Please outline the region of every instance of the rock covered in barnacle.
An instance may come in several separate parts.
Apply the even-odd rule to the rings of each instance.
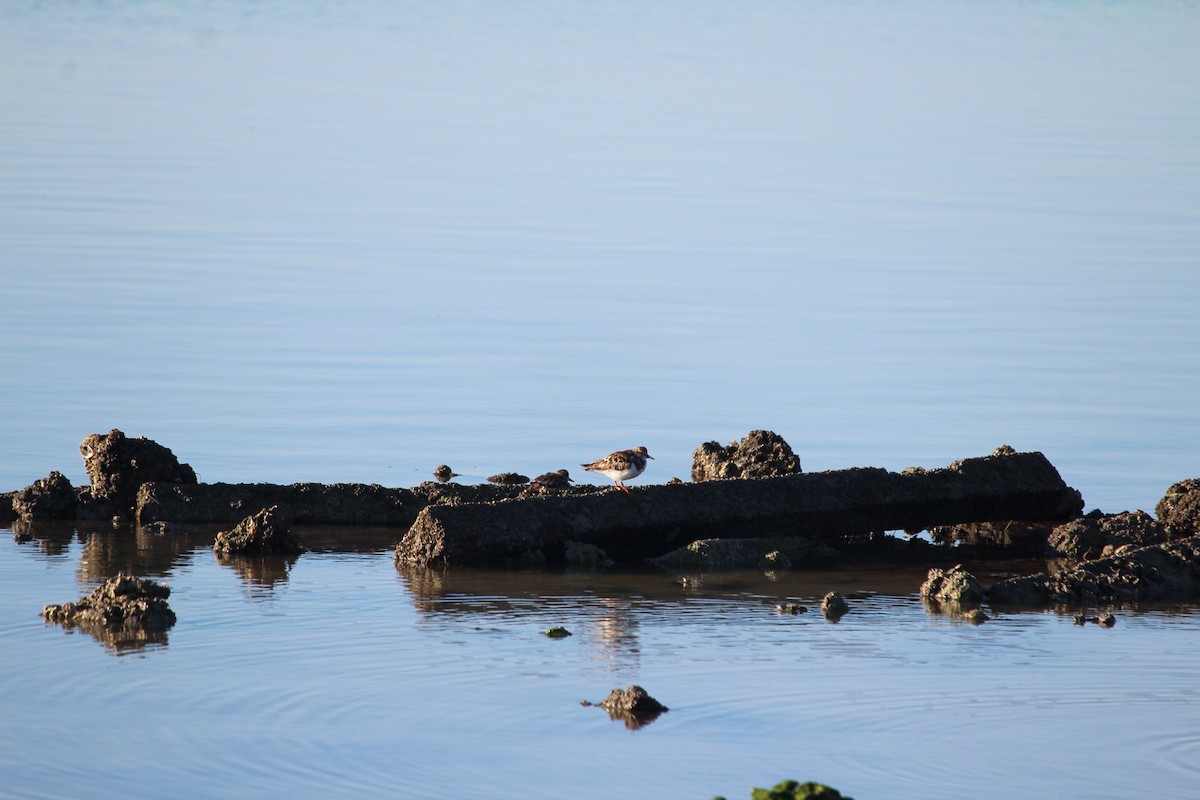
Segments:
[[[1144,511],[1125,512],[1118,514],[1107,515],[1095,510],[1086,515],[1054,528],[1048,537],[1047,548],[1051,553],[1072,558],[1082,559],[1097,558],[1111,554],[1119,548],[1129,545],[1136,547],[1163,542],[1167,537],[1160,523]]]
[[[530,480],[527,476],[512,472],[503,472],[488,477],[487,481],[491,483],[503,486],[518,486],[528,484]]]
[[[73,519],[76,515],[76,508],[79,501],[77,491],[66,477],[59,472],[53,471],[45,478],[39,480],[12,495],[11,506],[16,516],[27,521],[65,519]]]
[[[928,571],[926,580],[920,588],[920,594],[923,599],[954,607],[960,607],[981,602],[984,597],[984,589],[978,580],[960,565],[956,565],[948,570],[933,568]]]
[[[1200,535],[1200,477],[1181,481],[1169,487],[1164,496],[1156,506],[1155,513],[1159,521],[1163,526],[1167,535],[1173,539]]]
[[[732,442],[724,447],[713,441],[702,444],[693,452],[692,481],[698,482],[728,478],[764,477],[793,474],[802,472],[800,460],[785,440],[773,431],[753,430],[739,442]]]
[[[266,555],[286,555],[303,553],[304,549],[296,535],[290,530],[277,506],[272,506],[246,518],[230,531],[218,533],[212,549],[219,555],[224,556],[243,554]]]
[[[176,616],[167,603],[170,592],[169,586],[152,581],[121,573],[97,587],[88,595],[77,601],[58,605],[46,605],[41,614],[48,621],[70,626],[133,630],[142,629],[167,629],[175,623]]]
[[[649,724],[669,709],[651,696],[641,686],[631,685],[625,689],[613,689],[607,697],[598,704],[584,701],[584,706],[599,705],[608,713],[611,719],[622,721],[628,729],[634,730]]]
[[[194,484],[198,482],[195,472],[188,464],[180,463],[171,450],[145,437],[129,438],[119,429],[113,429],[107,434],[92,434],[84,438],[79,447],[91,485],[91,495],[95,500],[112,502],[125,511],[135,507],[138,491],[142,484],[156,482]]]

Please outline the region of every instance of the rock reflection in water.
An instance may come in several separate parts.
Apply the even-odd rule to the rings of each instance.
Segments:
[[[221,566],[233,569],[246,585],[248,589],[272,591],[280,584],[287,582],[291,570],[300,557],[297,553],[288,555],[217,555],[216,560]]]

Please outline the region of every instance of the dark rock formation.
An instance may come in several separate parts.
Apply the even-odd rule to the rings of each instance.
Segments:
[[[263,484],[181,484],[147,483],[138,491],[137,518],[140,524],[163,520],[177,522],[237,522],[259,509],[278,506],[291,522],[297,524],[321,523],[354,525],[365,524],[408,526],[414,520],[417,512],[428,501],[422,495],[423,487],[428,486],[431,492],[440,491],[453,492],[465,489],[455,484],[436,484],[430,482],[415,490],[386,488],[373,484],[331,484],[301,483],[289,485]]]
[[[60,605],[46,605],[41,615],[48,621],[64,625],[88,628],[123,629],[167,629],[175,623],[176,617],[166,601],[171,589],[165,585],[121,573],[106,581],[80,600]]]
[[[5,493],[0,493],[0,526],[7,526],[12,524],[19,516],[14,507],[14,502],[17,492],[7,492]]]
[[[232,531],[224,531],[217,534],[213,549],[220,556],[255,554],[256,555],[287,555],[303,553],[304,549],[295,534],[290,531],[277,506],[262,510],[244,519]]]
[[[1113,550],[1125,546],[1138,547],[1165,541],[1166,537],[1161,525],[1145,511],[1127,512],[1108,516],[1096,510],[1084,516],[1055,528],[1048,537],[1047,546],[1050,553],[1079,559],[1092,559],[1111,554]]]
[[[548,638],[557,639],[569,637],[573,635],[569,630],[562,626],[556,626],[550,628],[543,632]]]
[[[832,621],[836,621],[849,612],[849,606],[843,596],[836,592],[831,591],[824,596],[821,603],[821,611],[824,617]]]
[[[180,463],[171,450],[145,437],[128,438],[119,429],[113,429],[107,434],[92,434],[84,438],[79,447],[90,479],[93,499],[111,501],[123,510],[131,511],[134,507],[139,489],[143,483],[154,482],[197,484],[196,474],[189,465]]]
[[[621,720],[628,729],[636,729],[647,725],[669,709],[647,693],[643,688],[637,685],[632,685],[624,689],[613,689],[606,699],[597,704],[607,712],[612,720]],[[585,701],[584,705],[594,705]]]
[[[73,519],[78,501],[78,493],[67,478],[55,470],[46,478],[41,479],[15,493],[12,500],[12,508],[16,515],[27,521],[65,519]]]
[[[1146,546],[1096,560],[1083,562],[1057,575],[1044,573],[999,581],[987,590],[988,603],[1027,606],[1115,604],[1185,600],[1194,596],[1200,587],[1200,535],[1157,545]]]
[[[448,465],[443,464],[436,467],[433,473],[436,480],[444,483],[450,481],[453,477],[458,477],[458,473],[454,473]]]
[[[1200,535],[1200,477],[1182,481],[1171,486],[1156,506],[1155,514],[1170,538],[1182,538]]]
[[[753,430],[739,442],[732,442],[724,448],[714,441],[706,442],[696,449],[693,454],[692,481],[697,482],[729,478],[743,478],[788,475],[802,472],[800,460],[783,438],[771,431]]]
[[[1079,515],[1083,504],[1078,492],[1065,485],[1057,471],[1039,452],[965,459],[941,469],[901,475],[872,467],[766,478],[638,487],[629,495],[614,492],[529,499],[521,502],[432,505],[423,509],[396,549],[396,561],[419,564],[504,564],[534,557],[561,563],[566,540],[598,545],[617,561],[640,560],[665,553],[706,535],[727,538],[743,538],[783,532],[819,539],[889,530],[922,530],[932,525],[1002,518],[1067,520]]]
[[[984,595],[984,588],[972,574],[963,569],[961,565],[956,565],[947,570],[933,568],[929,570],[926,580],[920,588],[920,595],[924,600],[954,609],[982,602]]]

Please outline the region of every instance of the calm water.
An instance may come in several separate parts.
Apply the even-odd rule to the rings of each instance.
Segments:
[[[535,474],[643,443],[656,458],[643,482],[688,476],[694,447],[766,427],[786,437],[809,468],[937,466],[1005,444],[1045,453],[1092,508],[1151,510],[1170,483],[1200,474],[1200,6],[1191,2],[510,3],[266,3],[2,3],[0,17],[0,491],[20,488],[56,469],[86,484],[77,442],[114,427],[167,444],[207,481],[362,481],[412,486],[445,461],[471,481],[505,469]],[[266,572],[217,566],[202,535],[121,557],[134,543],[90,532],[2,546],[3,639],[0,792],[16,796],[110,796],[129,783],[208,797],[267,793],[438,796],[448,776],[510,796],[738,796],[785,776],[822,779],[860,798],[962,795],[1003,784],[1031,796],[1092,797],[1129,791],[1184,797],[1197,782],[1193,613],[1124,612],[1115,630],[1077,629],[1061,615],[1018,615],[974,629],[928,615],[913,598],[920,575],[884,586],[839,626],[763,613],[764,597],[816,597],[851,575],[749,577],[687,596],[667,576],[399,575],[386,554],[396,532],[352,546],[364,532],[334,532],[336,548]],[[126,654],[40,624],[38,608],[77,597],[118,566],[98,550],[171,581],[180,621],[165,643]],[[577,703],[636,680],[674,709],[636,735]],[[561,622],[580,635],[550,643],[538,631]],[[49,755],[70,740],[74,759]]]

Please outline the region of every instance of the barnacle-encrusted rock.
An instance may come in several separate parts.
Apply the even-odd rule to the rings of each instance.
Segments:
[[[1053,575],[1043,573],[1000,581],[988,588],[987,595],[990,604],[1025,605],[1092,605],[1104,603],[1131,603],[1152,601],[1185,600],[1200,592],[1200,535],[1189,538],[1127,550],[1099,559],[1080,563],[1072,568]]]
[[[244,554],[264,555],[269,554],[289,555],[302,553],[304,549],[295,534],[290,531],[277,506],[272,506],[246,518],[230,531],[218,533],[212,549],[220,556]]]
[[[91,484],[91,493],[95,500],[113,502],[124,510],[134,509],[139,489],[143,483],[155,482],[197,484],[197,476],[188,464],[180,463],[171,450],[145,437],[130,438],[114,427],[108,434],[91,434],[84,438],[79,447]]]
[[[165,629],[173,625],[177,618],[166,602],[171,589],[164,584],[121,573],[96,587],[89,595],[77,601],[58,605],[46,605],[41,614],[48,621],[70,626],[91,627],[113,629]]]
[[[933,568],[929,570],[926,580],[920,588],[920,594],[923,599],[953,607],[960,607],[980,602],[984,596],[984,588],[972,574],[963,569],[961,565],[956,565],[948,570]]]
[[[792,563],[818,560],[833,553],[830,548],[812,539],[801,537],[734,538],[715,538],[701,539],[648,561],[653,564],[666,568],[692,568],[727,569],[760,567],[775,569],[788,569]]]
[[[1107,516],[1097,509],[1088,514],[1053,529],[1047,541],[1048,550],[1055,554],[1081,559],[1097,558],[1125,545],[1142,546],[1164,541],[1166,537],[1162,527],[1156,520],[1144,511],[1126,512]]]
[[[1168,488],[1164,496],[1156,505],[1155,514],[1170,538],[1180,538],[1200,535],[1200,478],[1192,478],[1177,483]]]
[[[784,439],[774,432],[762,430],[753,430],[739,442],[732,442],[724,448],[714,441],[703,443],[693,452],[692,481],[697,482],[727,478],[743,478],[786,475],[802,472],[801,462]]]
[[[12,508],[18,517],[27,521],[39,520],[74,519],[78,498],[77,492],[66,477],[54,470],[46,477],[13,494],[11,503]]]
[[[488,477],[487,481],[491,483],[503,486],[516,486],[528,484],[530,479],[526,476],[515,472],[503,472]]]

